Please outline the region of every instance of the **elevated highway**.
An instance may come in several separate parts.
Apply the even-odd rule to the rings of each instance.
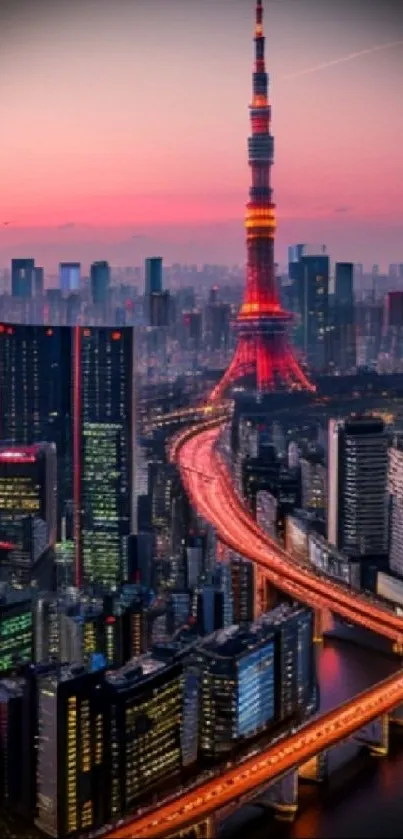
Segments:
[[[298,564],[258,526],[233,487],[230,474],[217,446],[223,419],[216,417],[179,433],[172,441],[169,450],[170,458],[177,463],[190,498],[197,511],[216,528],[219,538],[231,548],[257,563],[274,585],[288,594],[315,609],[327,609],[352,623],[362,626],[401,645],[403,640],[403,621],[392,610],[359,592],[351,592],[347,587],[319,575],[315,571]],[[215,812],[242,800],[252,792],[259,791],[363,728],[369,723],[399,707],[403,701],[403,674],[399,673],[358,696],[341,707],[319,717],[280,742],[263,749],[261,753],[247,759],[235,768],[231,767],[213,779],[204,780],[171,799],[159,803],[154,808],[108,834],[116,839],[142,838],[161,839],[172,836],[206,819]]]
[[[215,527],[218,536],[229,547],[255,562],[273,585],[294,598],[316,609],[326,609],[344,619],[379,634],[401,647],[403,640],[403,619],[397,616],[393,610],[362,593],[351,590],[346,586],[327,578],[314,570],[298,564],[272,539],[258,526],[233,487],[230,474],[216,447],[222,421],[213,420],[197,428],[187,429],[175,438],[170,447],[170,457],[178,464],[186,489],[196,510]]]
[[[248,759],[237,767],[226,770],[217,777],[189,790],[172,800],[163,802],[148,813],[134,819],[110,833],[111,839],[164,839],[202,821],[215,812],[242,798],[254,790],[258,791],[329,748],[336,743],[352,735],[371,721],[391,711],[403,701],[403,674],[399,673],[358,696],[343,706],[317,718],[286,739],[266,748],[259,754]]]
[[[229,417],[231,413],[233,404],[231,400],[223,400],[215,404],[209,403],[183,408],[163,414],[159,414],[156,412],[152,419],[145,420],[143,431],[144,434],[149,434],[156,431],[167,430],[171,430],[177,426],[213,419],[216,420],[223,420]]]

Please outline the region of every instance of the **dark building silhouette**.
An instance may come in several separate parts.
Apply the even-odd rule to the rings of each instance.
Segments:
[[[26,258],[28,259],[12,259],[11,268],[11,286],[12,296],[16,298],[31,298],[33,293],[35,265],[34,259]]]

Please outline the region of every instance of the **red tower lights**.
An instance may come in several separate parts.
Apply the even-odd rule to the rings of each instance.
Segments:
[[[263,32],[263,0],[256,0],[255,57],[253,77],[253,92],[250,114],[252,132],[248,142],[248,159],[251,172],[251,182],[245,220],[247,252],[247,273],[244,300],[237,317],[238,345],[232,361],[223,377],[211,394],[210,400],[214,401],[220,399],[231,384],[245,376],[254,375],[258,392],[267,392],[279,389],[314,389],[295,358],[287,337],[287,326],[293,317],[281,309],[276,285],[274,251],[274,244],[276,227],[275,206],[272,199],[271,172],[274,155],[274,142],[270,131],[271,109],[268,97],[268,78],[265,66],[265,40]]]

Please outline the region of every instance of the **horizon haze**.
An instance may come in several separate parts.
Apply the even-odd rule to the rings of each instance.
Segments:
[[[138,265],[147,254],[160,253],[166,262],[242,264],[245,257],[243,218],[249,182],[247,147],[253,51],[254,0],[165,0],[136,0],[132,3],[105,0],[6,2],[1,12],[0,45],[0,120],[3,127],[0,166],[0,266],[7,267],[12,256],[32,256],[50,272],[63,260],[78,259],[85,266],[95,259],[107,259],[114,265]],[[264,19],[275,147],[273,183],[278,219],[276,260],[285,263],[287,245],[300,241],[324,242],[332,258],[372,263],[403,262],[402,154],[403,8],[399,2],[371,3],[358,0],[323,3],[319,0],[266,0]]]

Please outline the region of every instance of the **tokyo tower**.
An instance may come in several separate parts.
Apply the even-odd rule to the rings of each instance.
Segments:
[[[210,400],[219,400],[234,382],[245,377],[253,377],[257,391],[268,392],[283,389],[315,389],[300,367],[288,342],[287,329],[293,317],[281,308],[276,285],[274,253],[274,243],[276,227],[275,206],[272,199],[271,178],[271,169],[273,162],[274,142],[270,132],[271,110],[268,98],[268,77],[265,66],[265,40],[263,32],[263,9],[262,0],[257,0],[256,8],[255,47],[255,60],[253,76],[253,95],[250,111],[252,133],[248,141],[248,160],[251,171],[251,182],[245,220],[247,251],[247,274],[244,300],[237,317],[238,342],[234,357],[223,377],[211,393]]]

